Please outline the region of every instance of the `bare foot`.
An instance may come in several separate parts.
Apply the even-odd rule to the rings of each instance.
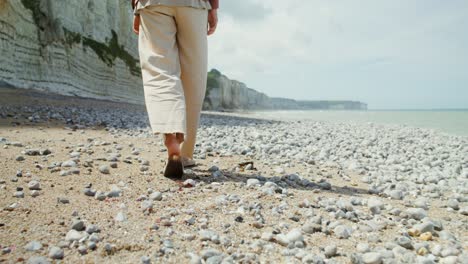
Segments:
[[[180,151],[181,153],[180,146],[180,141],[177,137],[176,134],[165,134],[165,145],[168,151],[168,157],[176,156],[180,156]]]

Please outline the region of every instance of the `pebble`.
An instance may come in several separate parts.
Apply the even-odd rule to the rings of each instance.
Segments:
[[[324,250],[324,255],[328,258],[329,258],[333,257],[337,255],[337,246],[335,245],[328,245],[330,246],[326,246]]]
[[[25,159],[23,156],[19,155],[17,156],[16,156],[15,160],[18,161],[24,161]]]
[[[424,209],[420,208],[410,208],[405,211],[409,218],[417,220],[421,220],[426,217],[427,217],[427,213]]]
[[[49,260],[47,260],[47,258],[40,256],[33,256],[29,258],[27,264],[50,264]]]
[[[78,241],[86,237],[87,236],[86,232],[80,232],[75,230],[71,230],[66,234],[66,238],[65,236],[66,241]]]
[[[34,180],[30,181],[28,184],[28,188],[31,190],[40,190],[41,188],[41,186],[39,182]]]
[[[333,231],[336,236],[341,239],[346,239],[350,237],[352,232],[352,230],[348,227],[343,225],[339,225],[335,227]]]
[[[62,162],[61,167],[77,167],[77,165],[75,161],[73,160],[67,160],[69,161]]]
[[[36,241],[32,241],[28,243],[24,248],[25,250],[30,251],[36,251],[41,249],[42,248],[42,244],[40,242]]]
[[[151,264],[151,260],[149,256],[142,256],[140,259],[141,263],[144,264]]]
[[[54,246],[49,249],[49,254],[48,254],[50,258],[55,259],[63,259],[64,257],[64,253],[63,249],[62,249],[58,247]]]
[[[257,179],[248,179],[246,185],[248,187],[260,185],[260,181]]]
[[[124,212],[119,212],[118,211],[117,216],[115,216],[114,220],[118,222],[123,222],[127,221],[127,217]]]
[[[150,199],[154,201],[161,201],[162,199],[162,193],[160,192],[152,192],[149,196]]]
[[[362,259],[363,263],[368,264],[381,264],[383,260],[382,256],[380,253],[374,252],[370,252],[362,255]]]
[[[71,229],[78,231],[82,231],[85,230],[85,225],[83,221],[81,220],[74,220],[71,225]]]
[[[399,245],[404,248],[409,249],[411,249],[410,250],[414,248],[412,242],[413,241],[409,238],[404,236],[399,236],[396,241],[398,245]]]
[[[104,174],[110,174],[110,169],[108,165],[102,165],[100,166],[99,167],[99,171]]]

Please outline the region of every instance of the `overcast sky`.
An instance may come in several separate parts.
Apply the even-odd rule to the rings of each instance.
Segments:
[[[210,68],[216,68],[229,77],[244,82],[248,86],[271,96],[297,99],[358,100],[368,103],[371,109],[468,108],[468,0],[361,0],[357,1],[345,0],[221,0],[220,19],[217,33],[210,38]]]

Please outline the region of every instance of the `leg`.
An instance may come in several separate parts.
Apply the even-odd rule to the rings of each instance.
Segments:
[[[180,66],[176,36],[177,29],[174,16],[174,9],[169,7],[159,6],[153,6],[140,11],[141,23],[139,38],[139,48],[146,105],[151,126],[154,133],[163,133],[164,137],[164,142],[168,151],[168,160],[164,172],[164,176],[172,178],[180,178],[183,174],[183,168],[180,157],[180,143],[177,135],[182,135],[186,132],[185,109],[185,99],[180,78]]]
[[[176,39],[177,29],[174,13],[175,8],[160,6],[151,6],[140,11],[141,23],[139,38],[139,50],[143,81],[144,87],[145,101],[151,126],[154,133],[186,133],[186,122],[185,99],[180,78],[180,71],[179,52]]]
[[[187,131],[183,145],[182,143],[181,153],[183,157],[191,159],[193,155],[196,139],[197,130],[206,89],[207,73],[207,10],[187,7],[176,7],[177,37],[177,43],[179,48],[179,52],[181,69],[181,76],[186,102],[186,123]]]

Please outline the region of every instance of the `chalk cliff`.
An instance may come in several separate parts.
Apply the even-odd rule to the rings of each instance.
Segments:
[[[132,16],[128,0],[0,0],[0,81],[5,85],[22,88],[32,88],[65,94],[143,104],[143,95],[138,58],[136,38],[131,30]]]

